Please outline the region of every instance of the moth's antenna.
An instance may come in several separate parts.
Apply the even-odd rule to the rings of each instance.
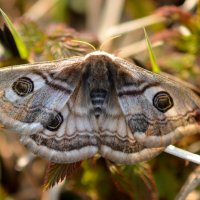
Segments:
[[[111,41],[117,38],[121,37],[122,34],[118,35],[111,37],[108,38],[104,41],[103,42],[100,46],[99,50],[103,50],[103,47]]]
[[[70,41],[81,43],[87,45],[93,49],[95,52],[96,50],[96,48],[91,44],[87,42],[79,40],[72,40]]]

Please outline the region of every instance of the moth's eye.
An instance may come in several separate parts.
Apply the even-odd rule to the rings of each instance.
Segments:
[[[12,88],[15,93],[20,96],[25,96],[33,92],[34,88],[34,86],[33,82],[30,78],[26,77],[21,77],[23,78],[20,78],[16,81],[13,83]]]
[[[173,100],[171,96],[166,92],[164,91],[163,91],[156,93],[156,94],[153,99],[153,103],[154,107],[156,107],[159,111],[164,112],[165,112],[171,108],[172,106],[173,108],[174,103],[173,105]]]
[[[57,131],[63,122],[63,117],[59,112],[58,114],[51,118],[49,122],[48,121],[48,125],[46,127],[48,130],[53,131]]]

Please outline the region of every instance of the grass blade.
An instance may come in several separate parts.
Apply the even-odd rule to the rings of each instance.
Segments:
[[[19,52],[20,57],[23,59],[27,59],[28,55],[28,52],[26,47],[22,39],[21,40],[21,36],[18,33],[14,27],[14,26],[8,16],[4,13],[2,9],[0,9],[0,12],[4,19],[6,23],[12,34],[16,44],[17,48]]]
[[[146,31],[144,27],[144,32],[146,40],[146,41],[148,48],[148,52],[149,54],[152,67],[152,71],[156,73],[159,73],[160,71],[160,69],[158,65],[157,64],[155,56],[153,52],[152,47],[150,42]]]

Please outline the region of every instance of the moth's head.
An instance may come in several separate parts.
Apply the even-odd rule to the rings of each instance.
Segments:
[[[102,51],[96,51],[92,52],[88,54],[85,56],[85,60],[89,60],[87,59],[98,57],[100,59],[104,58],[109,60],[112,61],[115,59],[115,56],[106,52]]]

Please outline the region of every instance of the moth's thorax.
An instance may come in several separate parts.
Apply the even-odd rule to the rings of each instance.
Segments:
[[[104,55],[90,55],[86,60],[86,65],[85,63],[86,69],[86,73],[87,75],[86,82],[89,92],[92,105],[93,103],[94,112],[95,116],[99,116],[102,112],[105,101],[109,96],[111,88],[112,82],[112,78],[110,70],[110,66],[112,62],[112,61],[108,56]]]
[[[95,89],[99,88],[107,90],[109,90],[109,85],[108,73],[108,69],[106,65],[107,64],[103,62],[98,60],[98,61],[91,63],[89,71],[89,75],[88,79],[89,89],[91,91]]]

